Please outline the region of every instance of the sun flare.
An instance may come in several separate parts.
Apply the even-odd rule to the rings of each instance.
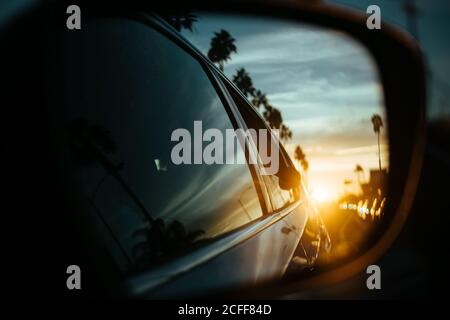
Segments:
[[[333,194],[330,190],[323,186],[318,186],[314,187],[311,193],[312,198],[316,201],[319,202],[325,202],[329,201],[333,199]]]

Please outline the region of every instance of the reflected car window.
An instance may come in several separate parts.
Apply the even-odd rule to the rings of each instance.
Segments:
[[[123,19],[105,19],[87,23],[82,30],[67,35],[59,47],[65,57],[59,66],[54,67],[54,78],[63,92],[65,108],[58,109],[64,119],[62,130],[68,130],[75,136],[74,159],[79,168],[80,180],[85,195],[93,206],[93,215],[108,238],[111,252],[123,270],[144,267],[189,248],[191,244],[215,237],[244,225],[262,216],[262,211],[249,168],[246,164],[176,165],[171,162],[171,151],[176,143],[170,140],[174,129],[185,128],[193,135],[194,121],[202,121],[203,131],[212,128],[219,129],[225,137],[225,130],[234,128],[218,95],[201,64],[185,51],[153,29],[137,22]],[[88,154],[89,146],[96,148],[96,155]],[[83,143],[87,140],[91,143],[87,148]],[[243,153],[239,144],[236,152]]]
[[[267,188],[270,198],[272,210],[276,211],[284,208],[295,202],[298,197],[299,190],[292,190],[294,189],[286,190],[281,188],[278,173],[288,165],[283,157],[288,157],[287,153],[279,154],[279,170],[277,174],[271,175],[263,175],[262,178]],[[257,115],[243,99],[243,98],[236,93],[232,86],[225,82],[228,89],[231,95],[246,123],[248,128],[258,130],[262,129],[269,130],[263,120],[259,117]],[[258,141],[254,141],[256,146],[259,147]],[[267,145],[270,145],[271,141],[269,138]],[[268,148],[269,152],[271,149],[269,146]]]

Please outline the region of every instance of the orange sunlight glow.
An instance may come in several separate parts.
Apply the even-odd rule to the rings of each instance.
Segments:
[[[318,185],[320,186],[315,186],[312,188],[311,195],[313,199],[319,203],[321,203],[333,200],[336,196],[329,189],[324,186]]]

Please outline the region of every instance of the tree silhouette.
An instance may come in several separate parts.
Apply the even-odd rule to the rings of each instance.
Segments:
[[[256,108],[260,109],[261,105],[264,106],[268,105],[268,100],[265,93],[264,93],[260,90],[256,90],[253,96],[252,103]]]
[[[255,88],[253,87],[253,83],[251,78],[250,76],[244,68],[239,68],[241,69],[238,69],[232,80],[235,84],[241,91],[246,97],[253,96],[255,95]]]
[[[232,53],[236,53],[237,49],[235,43],[235,39],[227,31],[222,29],[220,32],[215,32],[210,44],[210,48],[208,52],[208,57],[213,63],[217,63],[221,71],[223,71],[223,67],[225,62],[229,60]]]
[[[377,114],[374,114],[371,119],[373,126],[373,131],[377,134],[378,138],[378,147],[379,165],[379,169],[381,173],[381,160],[380,141],[380,135],[381,129],[383,126],[383,124],[381,116]]]
[[[193,24],[198,21],[197,16],[188,11],[183,11],[185,12],[180,12],[176,13],[168,14],[163,15],[164,20],[165,20],[175,28],[179,32],[183,29],[189,30],[191,33],[193,30]]]
[[[363,174],[364,170],[360,164],[357,164],[355,167],[354,172],[356,173],[358,181],[358,182],[361,186],[361,175]]]
[[[280,139],[286,141],[292,138],[292,132],[283,122],[282,116],[280,110],[274,107],[267,103],[267,105],[265,105],[265,111],[263,112],[263,116],[270,128],[279,130],[280,135]]]
[[[247,98],[252,97],[252,102],[258,110],[262,104],[264,107],[263,116],[270,128],[279,130],[280,135],[280,139],[286,141],[292,138],[292,131],[283,122],[280,110],[269,104],[266,94],[261,91],[254,88],[252,79],[250,75],[244,68],[240,68],[236,72],[232,80],[235,84]],[[222,29],[220,32],[215,32],[214,36],[211,40],[211,44],[208,53],[208,58],[213,62],[218,64],[219,68],[223,71],[224,63],[230,59],[231,53],[237,53],[237,49],[235,45],[235,40],[227,31]]]
[[[280,138],[285,141],[286,141],[292,138],[292,131],[284,124],[281,125],[280,134]]]
[[[264,113],[263,111],[263,115],[266,120],[271,128],[275,129],[279,129],[281,128],[282,120],[282,116],[280,111],[276,108],[270,105],[266,105]]]
[[[299,162],[302,167],[304,171],[308,171],[309,167],[309,163],[306,159],[306,156],[302,149],[298,144],[294,151],[295,155],[295,159]]]

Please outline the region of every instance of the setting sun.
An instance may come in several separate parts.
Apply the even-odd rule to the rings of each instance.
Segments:
[[[325,202],[333,199],[334,197],[331,191],[326,188],[322,186],[316,186],[318,187],[314,187],[311,193],[312,198],[318,202]]]

